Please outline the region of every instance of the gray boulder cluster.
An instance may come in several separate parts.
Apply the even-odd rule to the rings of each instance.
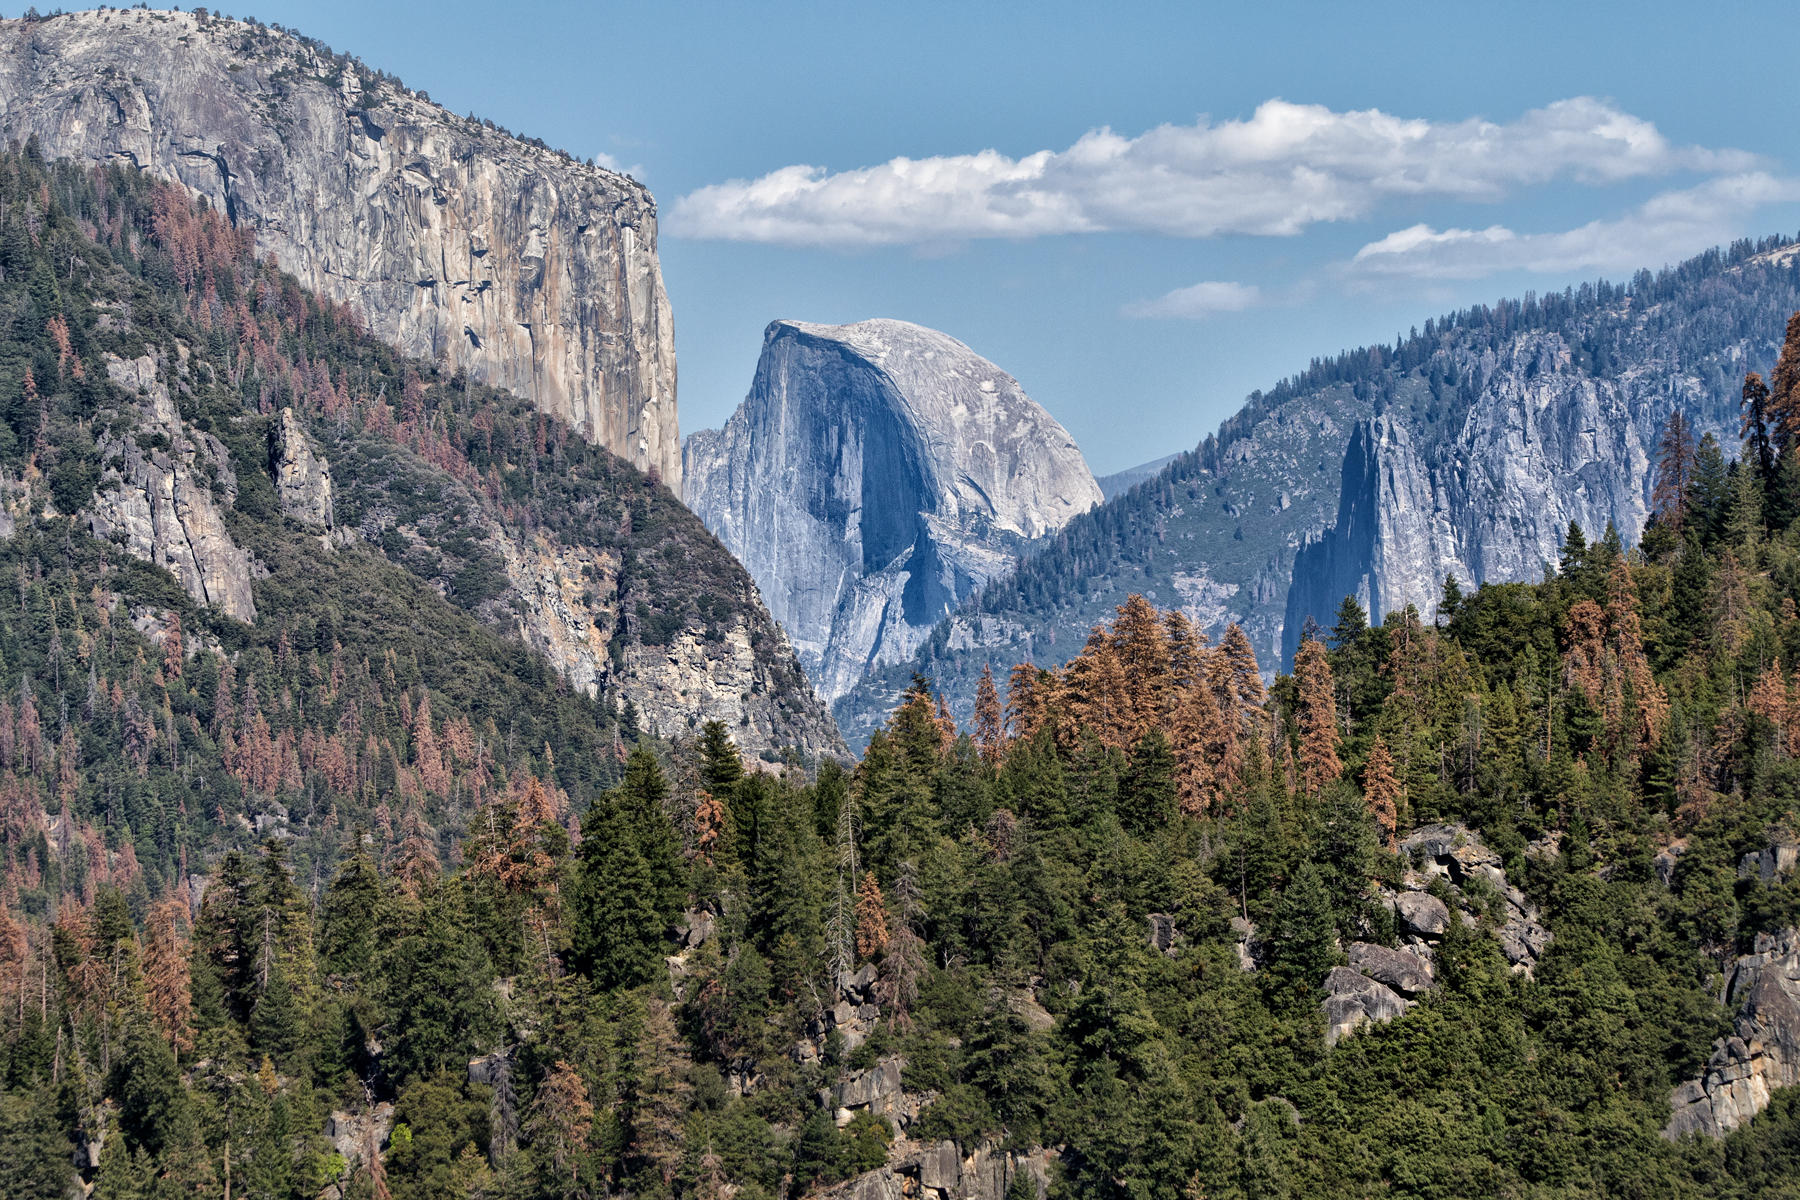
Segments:
[[[1498,926],[1495,931],[1502,950],[1515,971],[1528,976],[1551,938],[1535,907],[1507,879],[1498,854],[1486,847],[1472,831],[1460,825],[1429,825],[1416,830],[1401,843],[1401,849],[1415,864],[1405,874],[1402,890],[1381,895],[1394,914],[1399,948],[1357,941],[1347,946],[1348,965],[1334,968],[1325,979],[1326,1042],[1331,1045],[1366,1025],[1383,1023],[1397,1017],[1435,986],[1436,947],[1456,919],[1474,926],[1478,911],[1496,912],[1493,900],[1498,899]]]
[[[831,1004],[820,1012],[808,1027],[808,1036],[796,1043],[795,1056],[801,1062],[815,1061],[823,1056],[827,1037],[834,1032],[841,1038],[845,1052],[856,1050],[873,1032],[882,1012],[875,998],[876,970],[872,964],[865,964],[856,971],[838,975]]]
[[[1330,1046],[1365,1025],[1384,1023],[1404,1013],[1415,1001],[1435,985],[1432,965],[1425,956],[1410,950],[1398,950],[1359,941],[1348,948],[1349,965],[1332,968],[1325,980],[1327,995],[1322,1005],[1327,1020],[1326,1043]]]
[[[1529,976],[1552,936],[1541,922],[1539,911],[1507,878],[1499,856],[1466,827],[1454,823],[1423,826],[1404,839],[1400,849],[1420,865],[1406,873],[1404,890],[1390,898],[1405,942],[1416,947],[1428,945],[1444,933],[1452,916],[1449,905],[1425,890],[1435,881],[1443,880],[1458,903],[1460,919],[1472,923],[1483,909],[1495,914],[1500,948],[1515,972]]]
[[[1054,1153],[1040,1148],[1025,1151],[1005,1150],[987,1142],[966,1152],[956,1142],[947,1140],[930,1143],[898,1143],[887,1165],[858,1176],[820,1194],[823,1200],[1006,1200],[1023,1177],[1032,1195],[1040,1200],[1047,1194],[1048,1162]]]

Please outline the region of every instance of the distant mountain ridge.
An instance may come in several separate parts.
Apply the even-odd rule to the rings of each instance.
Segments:
[[[685,445],[686,501],[748,568],[820,693],[829,699],[853,687],[871,666],[904,660],[937,623],[984,584],[1011,569],[1027,545],[1052,533],[1102,498],[1073,438],[1004,371],[947,334],[902,321],[884,319],[834,326],[779,320],[769,325],[750,393],[722,430],[693,433]]]
[[[1097,478],[1097,482],[1105,498],[1110,500],[1139,483],[1154,477],[1180,456],[1177,452]]]
[[[1639,271],[1627,286],[1599,283],[1450,314],[1392,346],[1373,346],[1320,361],[1249,402],[1193,451],[1070,525],[1044,548],[937,627],[912,660],[876,674],[835,704],[840,726],[853,744],[867,735],[915,670],[934,678],[965,718],[983,663],[1059,663],[1078,651],[1089,629],[1134,591],[1181,608],[1215,635],[1230,620],[1244,625],[1266,670],[1284,664],[1308,615],[1328,625],[1344,595],[1360,595],[1376,614],[1410,602],[1429,614],[1448,573],[1468,584],[1536,576],[1553,561],[1569,520],[1598,532],[1609,520],[1634,539],[1649,509],[1649,448],[1670,410],[1681,406],[1699,432],[1714,432],[1734,446],[1743,373],[1772,367],[1787,317],[1800,306],[1800,246],[1779,237],[1715,250],[1660,272]]]

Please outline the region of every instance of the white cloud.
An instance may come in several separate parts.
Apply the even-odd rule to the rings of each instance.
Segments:
[[[1136,301],[1123,306],[1123,316],[1138,318],[1176,318],[1201,320],[1218,313],[1242,311],[1260,304],[1263,298],[1261,290],[1257,286],[1227,281],[1205,281],[1176,289],[1154,299]]]
[[[670,233],[682,236],[798,245],[850,247],[1130,230],[1179,237],[1295,234],[1314,223],[1364,217],[1385,199],[1411,197],[1495,201],[1513,189],[1562,178],[1597,185],[1682,170],[1748,172],[1756,160],[1744,152],[1672,145],[1653,125],[1598,99],[1583,97],[1556,102],[1503,124],[1475,118],[1447,123],[1268,100],[1249,119],[1162,126],[1131,138],[1105,128],[1089,132],[1068,148],[1013,158],[990,149],[974,154],[908,159],[834,173],[818,166],[790,165],[758,178],[709,185],[677,200],[668,219]]]
[[[1596,220],[1564,232],[1522,234],[1498,225],[1479,230],[1455,228],[1437,230],[1423,224],[1400,230],[1361,248],[1343,270],[1350,278],[1367,281],[1382,278],[1466,280],[1513,269],[1558,275],[1581,271],[1625,271],[1672,262],[1744,234],[1746,217],[1762,207],[1800,201],[1800,179],[1782,178],[1758,170],[1722,176],[1688,188],[1661,193],[1622,217]]]

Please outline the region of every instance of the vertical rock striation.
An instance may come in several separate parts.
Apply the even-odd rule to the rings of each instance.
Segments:
[[[1073,439],[1008,374],[947,335],[899,320],[871,320],[840,327],[778,320],[768,327],[751,391],[723,430],[695,433],[685,447],[686,501],[745,564],[822,696],[835,697],[851,688],[871,665],[906,659],[940,620],[983,584],[1013,567],[1027,543],[1051,533],[1102,499]]]
[[[1557,561],[1570,522],[1597,536],[1609,523],[1634,538],[1648,517],[1656,439],[1671,409],[1680,405],[1700,426],[1729,438],[1733,413],[1695,377],[1668,363],[1601,379],[1576,368],[1570,339],[1557,332],[1522,335],[1487,353],[1458,355],[1457,369],[1483,381],[1478,399],[1449,430],[1418,430],[1405,414],[1389,410],[1358,424],[1345,453],[1338,517],[1333,528],[1297,554],[1284,625],[1289,653],[1307,616],[1327,624],[1343,596],[1354,595],[1377,618],[1411,604],[1428,616],[1435,611],[1447,574],[1465,585],[1534,578]]]
[[[656,210],[647,189],[629,179],[451,113],[419,94],[300,37],[218,17],[139,10],[105,10],[0,22],[0,141],[36,139],[46,156],[135,165],[205,196],[311,290],[354,307],[375,334],[410,355],[435,359],[520,395],[679,491],[680,460],[672,322],[657,256]]]

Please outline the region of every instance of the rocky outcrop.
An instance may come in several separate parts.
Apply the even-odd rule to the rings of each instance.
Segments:
[[[1324,980],[1325,998],[1320,1005],[1326,1017],[1326,1045],[1333,1046],[1344,1037],[1368,1025],[1385,1023],[1401,1015],[1421,996],[1434,986],[1433,968],[1425,954],[1362,942],[1352,943],[1348,950],[1349,966],[1334,967]]]
[[[87,525],[95,537],[116,542],[132,556],[168,569],[193,599],[246,623],[255,621],[251,555],[237,546],[226,529],[222,510],[236,499],[236,479],[228,452],[214,436],[190,428],[181,420],[156,359],[146,356],[128,361],[109,354],[105,361],[110,380],[140,402],[127,411],[134,420],[121,420],[97,435],[96,444],[104,467],[87,515]]]
[[[1788,929],[1777,935],[1758,934],[1753,953],[1737,958],[1728,975],[1724,999],[1738,1009],[1732,1034],[1716,1043],[1703,1075],[1676,1088],[1670,1096],[1671,1116],[1662,1134],[1671,1140],[1691,1133],[1719,1137],[1744,1124],[1769,1104],[1773,1090],[1800,1082],[1800,930]]]
[[[1715,430],[1724,423],[1703,391],[1691,383],[1672,394],[1662,373],[1642,372],[1601,380],[1573,368],[1574,347],[1560,333],[1542,332],[1519,337],[1459,366],[1485,380],[1479,404],[1471,405],[1457,430],[1416,430],[1409,414],[1389,411],[1358,424],[1345,454],[1338,518],[1331,532],[1303,550],[1297,558],[1284,628],[1290,651],[1308,614],[1325,622],[1345,595],[1356,595],[1370,613],[1385,614],[1412,604],[1428,617],[1435,612],[1447,574],[1464,584],[1537,578],[1557,557],[1571,521],[1598,535],[1609,523],[1633,538],[1647,520],[1655,439],[1672,406],[1682,405]]]
[[[391,1102],[383,1101],[371,1105],[362,1112],[334,1111],[327,1117],[324,1130],[325,1140],[351,1166],[364,1164],[381,1155],[383,1146],[393,1129],[395,1109]]]
[[[1791,833],[1787,833],[1772,840],[1771,845],[1764,849],[1747,853],[1740,859],[1738,871],[1740,879],[1756,879],[1766,885],[1785,879],[1792,875],[1800,861],[1800,842],[1795,841]]]
[[[1393,949],[1376,944],[1357,942],[1348,947],[1349,967],[1406,998],[1416,998],[1434,987],[1434,972],[1430,961],[1421,955],[1410,951]]]
[[[1348,967],[1336,967],[1329,972],[1324,984],[1327,995],[1322,1005],[1327,1021],[1326,1043],[1329,1047],[1364,1025],[1384,1023],[1402,1014],[1407,1006],[1405,1001],[1389,988]]]
[[[1004,1150],[990,1144],[979,1145],[967,1153],[952,1140],[932,1143],[898,1143],[888,1164],[819,1193],[822,1200],[1007,1200],[1023,1177],[1031,1195],[1040,1200],[1047,1194],[1049,1152],[1040,1148],[1029,1151]]]
[[[738,615],[713,638],[695,629],[682,629],[663,644],[647,644],[624,637],[621,627],[618,557],[607,552],[560,543],[541,533],[526,535],[495,528],[492,535],[512,589],[511,616],[516,634],[531,648],[543,654],[572,687],[589,695],[628,698],[638,709],[642,726],[666,738],[690,736],[703,718],[724,721],[739,749],[752,754],[795,746],[808,756],[844,753],[843,743],[821,703],[776,676],[784,662],[791,673],[791,649],[777,630],[758,631],[752,611]]]
[[[988,581],[1012,568],[1027,543],[1054,532],[1102,497],[1072,438],[1009,375],[949,336],[898,320],[873,320],[838,327],[781,321],[769,325],[751,391],[721,432],[696,432],[685,445],[685,499],[749,569],[778,621],[786,628],[814,684],[828,700],[849,690],[871,665],[905,660],[940,620]]]
[[[311,290],[354,307],[375,334],[410,355],[438,359],[478,380],[514,391],[679,491],[680,464],[672,322],[659,268],[655,203],[639,183],[450,112],[363,65],[292,34],[198,13],[102,10],[0,23],[0,142],[36,137],[46,156],[132,164],[205,196]]]
[[[855,971],[838,974],[829,1005],[822,1009],[809,1023],[802,1038],[795,1043],[793,1055],[797,1061],[805,1063],[820,1061],[826,1052],[828,1037],[834,1034],[840,1040],[845,1053],[852,1052],[863,1044],[875,1031],[881,1014],[875,991],[877,972],[871,963]],[[892,1068],[891,1090],[897,1094],[901,1065]],[[841,1103],[838,1107],[855,1107]]]
[[[279,506],[284,516],[313,527],[329,530],[335,525],[330,464],[315,451],[291,408],[283,408],[271,431],[270,446],[271,467],[275,481]]]
[[[1405,875],[1405,890],[1390,898],[1406,943],[1429,953],[1429,945],[1446,931],[1452,918],[1474,924],[1478,915],[1494,911],[1488,897],[1497,898],[1499,915],[1495,932],[1502,952],[1515,972],[1529,976],[1553,936],[1541,923],[1539,910],[1507,878],[1499,855],[1484,844],[1474,832],[1461,825],[1441,824],[1420,827],[1401,841],[1400,851],[1422,864]],[[1457,911],[1424,889],[1441,880],[1450,895],[1458,901]]]

